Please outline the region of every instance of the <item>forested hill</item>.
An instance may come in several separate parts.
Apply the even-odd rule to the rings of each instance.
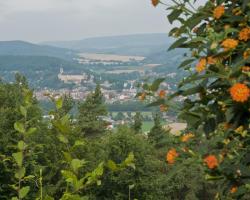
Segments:
[[[18,56],[22,55],[23,56],[47,56],[61,58],[65,59],[70,60],[75,56],[76,52],[73,50],[71,50],[63,48],[54,47],[46,45],[39,45],[27,42],[21,41],[0,41],[0,55],[5,55]]]
[[[25,56],[21,55],[11,56],[6,56],[0,55],[0,77],[7,81],[14,81],[14,75],[17,71],[26,76],[29,81],[31,86],[37,89],[45,87],[56,88],[60,88],[63,83],[58,80],[57,75],[62,67],[64,69],[69,73],[80,73],[84,71],[87,72],[89,71],[87,69],[83,69],[81,65],[80,65],[75,62],[65,60],[60,58],[45,56]]]
[[[160,50],[164,51],[171,44],[173,40],[168,37],[166,33],[154,33],[152,34],[145,34],[125,35],[117,36],[99,37],[87,38],[82,40],[68,41],[54,41],[42,43],[43,44],[49,45],[62,48],[67,48],[82,51],[93,52],[98,53],[96,52],[116,54],[129,55],[134,55],[147,56],[155,52]]]

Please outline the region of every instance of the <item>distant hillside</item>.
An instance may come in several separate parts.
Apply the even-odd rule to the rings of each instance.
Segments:
[[[168,37],[166,33],[156,33],[154,34],[143,34],[131,35],[115,36],[101,37],[89,38],[81,40],[75,41],[68,41],[48,42],[42,43],[45,44],[62,48],[67,48],[84,52],[107,53],[113,54],[132,55],[136,55],[147,56],[156,51],[162,50],[166,50],[168,46],[174,41]]]
[[[20,56],[18,55],[27,56],[47,56],[61,58],[68,60],[72,59],[75,56],[76,52],[72,50],[61,48],[44,45],[38,45],[22,41],[0,41],[0,55],[6,55],[15,56],[13,55]]]
[[[62,82],[59,81],[57,77],[61,67],[68,73],[77,73],[88,72],[88,70],[84,69],[83,66],[73,62],[58,58],[45,56],[22,56],[0,56],[0,79],[3,78],[4,80],[11,81],[14,79],[14,74],[18,72],[26,76],[30,83],[32,87],[37,88],[43,87],[58,88],[63,87]]]

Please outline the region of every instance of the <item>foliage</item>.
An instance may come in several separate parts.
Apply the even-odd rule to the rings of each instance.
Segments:
[[[168,19],[170,23],[179,22],[179,25],[172,29],[169,34],[177,38],[169,49],[182,48],[189,49],[189,53],[186,54],[186,58],[179,67],[189,72],[189,75],[180,82],[178,92],[163,99],[160,98],[151,105],[161,105],[170,106],[170,100],[178,96],[185,97],[184,105],[180,108],[179,118],[186,121],[188,126],[188,131],[192,130],[191,134],[186,132],[183,141],[188,140],[194,136],[198,139],[196,143],[188,147],[187,152],[181,152],[180,145],[176,146],[178,153],[175,155],[184,167],[187,160],[191,162],[203,167],[206,173],[205,177],[207,181],[213,181],[215,185],[219,186],[217,193],[213,198],[220,199],[248,199],[250,193],[249,186],[250,182],[249,171],[249,131],[250,113],[249,108],[250,104],[249,59],[249,43],[250,37],[249,30],[249,11],[250,5],[247,1],[241,0],[239,1],[227,0],[208,1],[197,9],[192,6],[196,1],[188,1],[184,0],[178,1],[173,0],[171,5],[167,5],[168,15]],[[155,6],[165,2],[154,1]]]
[[[142,129],[142,120],[143,120],[142,116],[140,112],[136,112],[135,117],[134,115],[134,120],[132,126],[133,130],[134,128],[135,133],[140,133]]]
[[[159,113],[156,113],[154,116],[154,125],[148,134],[148,138],[149,140],[157,149],[162,148],[167,146],[167,144],[171,144],[171,138],[167,136],[170,134],[170,133],[162,127],[161,120],[162,122],[161,117]]]
[[[41,113],[36,101],[24,78],[18,74],[14,84],[0,83],[0,97],[2,101],[1,107],[1,116],[6,116],[5,120],[1,119],[1,135],[5,134],[1,139],[2,144],[0,153],[1,157],[0,165],[1,169],[0,177],[1,184],[0,189],[1,199],[10,199],[14,200],[29,199],[35,199],[39,200],[48,199],[87,199],[86,192],[86,188],[96,187],[94,184],[101,185],[100,177],[108,170],[115,170],[108,165],[111,163],[116,166],[116,170],[123,170],[130,166],[134,166],[134,155],[130,151],[125,158],[121,165],[109,160],[105,162],[100,161],[99,164],[88,171],[83,173],[84,169],[88,163],[83,157],[76,154],[81,146],[85,146],[86,143],[80,135],[76,126],[68,113],[72,106],[70,98],[66,96],[60,97],[49,96],[55,104],[55,109],[50,112],[51,120],[42,120]]]
[[[99,136],[105,132],[106,126],[106,122],[101,118],[108,114],[106,108],[104,104],[103,96],[101,92],[100,86],[98,83],[94,92],[94,93],[89,94],[84,102],[80,103],[79,107],[79,111],[78,122],[80,130],[85,136],[90,137],[94,137]]]

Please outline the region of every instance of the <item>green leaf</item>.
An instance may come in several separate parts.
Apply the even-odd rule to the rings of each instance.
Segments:
[[[27,134],[30,135],[36,132],[37,130],[37,128],[34,128],[32,127],[28,129]]]
[[[55,103],[56,104],[56,108],[59,109],[61,109],[63,105],[63,99],[62,98],[58,98]]]
[[[15,161],[19,167],[21,167],[23,162],[23,153],[21,152],[16,152],[18,153],[13,153],[12,155]]]
[[[22,179],[25,175],[26,169],[24,167],[20,167],[22,168],[19,168],[15,174],[15,178],[20,179]]]
[[[58,137],[59,141],[65,144],[69,143],[68,142],[68,140],[64,135],[60,134],[56,137]]]
[[[62,170],[61,172],[64,177],[66,180],[66,182],[74,184],[72,183],[75,183],[77,181],[77,177],[76,176],[73,172],[66,170]]]
[[[17,147],[18,145],[18,149],[21,151],[25,150],[27,146],[24,142],[25,141],[19,141]]]
[[[134,165],[135,158],[133,153],[131,153],[133,152],[129,153],[128,157],[126,158],[124,162],[126,166],[133,167],[131,168],[135,169],[135,163]]]
[[[186,42],[188,38],[187,37],[183,37],[181,38],[176,41],[169,47],[168,51],[172,50],[173,49],[177,48],[184,44]]]
[[[19,132],[24,134],[25,132],[24,124],[20,122],[15,122],[14,126],[15,130]]]
[[[35,179],[34,178],[36,177],[33,175],[29,175],[22,178],[25,180]]]
[[[136,186],[133,184],[131,185],[129,185],[129,189],[131,190]]]
[[[212,176],[208,174],[206,174],[205,177],[206,180],[219,180],[223,178],[223,176]]]
[[[71,166],[74,172],[77,173],[78,169],[84,166],[87,162],[85,160],[73,159],[71,162]]]
[[[18,197],[12,197],[11,200],[18,200]]]
[[[63,152],[64,158],[68,163],[71,163],[72,159],[72,158],[71,154],[67,152]]]
[[[158,90],[160,85],[165,79],[166,78],[158,78],[160,79],[156,79],[152,84],[150,87],[150,90],[154,92]]]
[[[203,88],[204,87],[202,87],[198,85],[198,86],[191,88],[190,88],[186,90],[181,92],[181,95],[186,96],[192,95],[200,92]]]
[[[149,107],[153,107],[158,106],[164,104],[165,105],[166,103],[165,99],[158,99],[158,100],[151,103],[146,106]]]
[[[69,193],[64,193],[63,197],[59,200],[88,200],[88,198],[86,197],[82,197],[78,195],[73,195]]]
[[[175,9],[167,16],[169,21],[171,24],[181,15],[183,11],[180,9]]]
[[[28,193],[30,189],[30,187],[28,186],[24,186],[26,187],[21,188],[19,192],[20,198],[22,198],[26,197],[26,196]]]
[[[25,107],[21,106],[20,105],[20,110],[21,114],[25,117],[27,117],[27,109]]]
[[[97,186],[100,186],[101,184],[101,180],[97,180]]]
[[[184,60],[179,66],[179,68],[181,68],[186,66],[190,64],[196,60],[194,59],[186,59],[188,60]]]
[[[44,199],[45,200],[54,200],[54,198],[47,195],[46,195]]]
[[[82,140],[79,140],[75,141],[74,147],[81,146],[83,146],[87,143],[86,142]]]
[[[96,169],[94,170],[94,174],[97,176],[102,176],[104,171],[103,167],[103,163],[100,163]]]
[[[113,171],[117,171],[118,169],[118,168],[115,162],[111,160],[109,160],[107,164],[108,168],[112,170]]]

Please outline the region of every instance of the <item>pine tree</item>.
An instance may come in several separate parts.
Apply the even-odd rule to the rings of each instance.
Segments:
[[[134,123],[132,125],[133,130],[134,129],[136,133],[141,133],[142,129],[142,117],[140,112],[136,112],[135,116],[134,117]]]
[[[165,130],[164,129],[161,124],[161,117],[159,113],[158,113],[154,115],[154,125],[148,134],[148,138],[151,143],[155,145],[156,148],[161,148],[165,146],[169,141],[168,132]]]
[[[94,92],[88,95],[85,101],[79,105],[78,125],[80,129],[81,133],[88,137],[95,137],[103,133],[105,133],[104,132],[106,128],[106,124],[102,117],[108,115],[107,110],[104,101],[100,86],[98,83],[97,85]]]

